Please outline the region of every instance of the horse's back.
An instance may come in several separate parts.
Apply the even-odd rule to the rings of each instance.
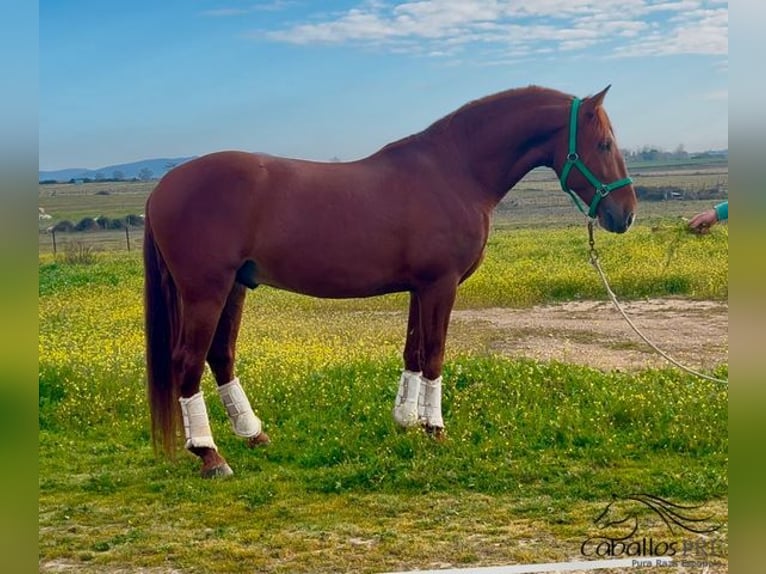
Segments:
[[[446,273],[462,276],[477,263],[486,240],[486,222],[479,210],[467,210],[462,202],[447,201],[449,181],[442,175],[410,158],[404,163],[374,156],[355,162],[311,162],[243,152],[220,152],[195,159],[172,170],[162,179],[148,201],[147,214],[163,254],[195,277],[210,276],[212,268],[225,269],[231,278],[245,265],[249,265],[249,283],[259,283],[321,297],[356,297],[412,288],[419,281]]]
[[[200,156],[172,169],[160,181],[150,195],[151,202],[167,201],[173,202],[178,206],[179,202],[184,204],[193,201],[198,201],[207,195],[220,198],[220,190],[239,187],[244,184],[250,186],[257,180],[259,172],[265,165],[265,156],[237,151],[223,151]],[[161,196],[164,199],[153,199]]]
[[[306,162],[262,154],[234,151],[222,151],[196,158],[173,169],[164,176],[150,195],[147,207],[148,216],[156,222],[160,217],[166,222],[172,221],[177,225],[199,229],[220,225],[239,227],[257,226],[262,218],[275,216],[275,209],[286,202],[299,202],[311,192],[301,180],[322,181],[320,176],[300,175],[312,173],[318,169]]]
[[[364,283],[380,283],[382,279],[372,278],[360,268],[366,256],[392,267],[395,254],[401,251],[389,244],[401,237],[403,204],[384,197],[377,190],[385,180],[374,168],[361,162],[339,163],[312,162],[244,152],[226,151],[199,157],[173,169],[158,184],[147,202],[147,217],[161,250],[172,266],[200,272],[215,265],[234,272],[246,264],[254,268],[252,280],[297,291],[323,295],[339,290],[345,281],[355,295],[368,287],[353,288],[356,275]],[[322,287],[312,287],[316,277],[321,277]],[[387,290],[390,285],[377,285],[377,289]],[[340,269],[348,269],[348,274],[338,275]]]
[[[368,162],[318,162],[240,151],[223,151],[209,154],[196,158],[173,169],[162,178],[151,196],[163,196],[177,207],[188,204],[197,209],[206,208],[208,204],[222,201],[229,197],[235,197],[241,200],[243,193],[261,201],[283,199],[294,201],[307,200],[318,195],[325,201],[332,200],[334,194],[348,194],[352,189],[356,193],[369,187],[372,182],[381,180],[381,170]]]

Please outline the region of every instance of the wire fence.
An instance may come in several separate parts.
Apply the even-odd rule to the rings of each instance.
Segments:
[[[143,228],[129,226],[122,229],[76,232],[78,231],[68,232],[51,230],[40,232],[38,236],[38,253],[43,254],[51,254],[56,255],[86,249],[93,251],[140,251],[143,244]]]

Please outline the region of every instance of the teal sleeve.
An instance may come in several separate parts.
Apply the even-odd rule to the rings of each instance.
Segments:
[[[713,206],[716,213],[717,219],[720,221],[728,220],[728,201],[726,201]]]

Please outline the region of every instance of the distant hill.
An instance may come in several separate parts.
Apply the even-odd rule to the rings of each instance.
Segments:
[[[116,178],[129,180],[135,178],[140,178],[142,170],[150,170],[145,174],[151,173],[150,179],[157,179],[166,173],[170,168],[195,158],[194,157],[170,158],[161,158],[147,159],[129,163],[111,165],[96,169],[78,168],[69,168],[57,170],[39,170],[39,181],[48,181],[67,182],[73,179],[109,179]]]

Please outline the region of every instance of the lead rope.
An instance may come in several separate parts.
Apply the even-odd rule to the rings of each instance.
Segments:
[[[589,218],[588,223],[589,246],[590,250],[589,254],[590,262],[597,271],[612,302],[628,324],[640,338],[659,354],[671,363],[686,372],[701,378],[714,382],[728,385],[728,380],[719,379],[699,372],[689,368],[683,365],[674,359],[658,347],[646,337],[627,315],[610,287],[606,276],[599,263],[599,255],[595,246],[594,233],[594,219]]]

